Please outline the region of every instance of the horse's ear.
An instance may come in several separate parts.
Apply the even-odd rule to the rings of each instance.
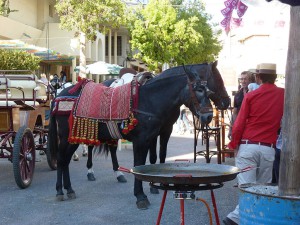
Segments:
[[[195,80],[197,76],[188,68],[184,65],[182,65],[184,70],[188,77],[190,81],[191,81]]]
[[[212,63],[212,67],[215,68],[217,67],[218,63],[217,59],[216,61]]]

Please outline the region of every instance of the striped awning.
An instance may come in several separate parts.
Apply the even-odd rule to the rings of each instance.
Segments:
[[[60,53],[44,47],[41,47],[25,43],[25,42],[18,40],[0,40],[0,49],[22,50],[33,54],[41,58],[42,61],[70,61],[75,57],[61,54]]]

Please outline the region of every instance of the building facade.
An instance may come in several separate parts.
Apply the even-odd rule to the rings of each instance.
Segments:
[[[70,32],[59,28],[59,18],[55,11],[55,0],[10,0],[9,3],[10,10],[15,10],[7,16],[0,16],[0,24],[2,29],[0,29],[0,41],[18,40],[18,43],[23,43],[27,46],[34,46],[49,49],[48,53],[48,57],[44,55],[39,73],[54,74],[59,74],[62,70],[66,71],[69,80],[74,80],[75,75],[74,68],[79,64],[79,39],[74,36],[76,32]],[[123,28],[116,30],[111,30],[105,35],[98,33],[95,41],[86,43],[86,55],[87,65],[99,61],[104,61],[108,63],[124,66],[129,48],[129,42],[128,31]]]

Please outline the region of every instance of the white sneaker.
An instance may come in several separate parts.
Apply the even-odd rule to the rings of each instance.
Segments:
[[[73,161],[79,161],[79,157],[77,153],[75,152],[73,155]]]
[[[88,151],[85,149],[83,149],[82,156],[84,157],[88,155]]]

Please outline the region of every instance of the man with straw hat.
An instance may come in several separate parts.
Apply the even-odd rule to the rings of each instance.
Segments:
[[[239,185],[247,183],[271,183],[272,179],[272,171],[275,152],[274,148],[276,143],[277,136],[277,132],[280,127],[280,122],[283,115],[284,97],[284,89],[277,87],[274,83],[277,77],[276,70],[276,64],[266,63],[260,64],[256,75],[262,82],[259,88],[245,95],[241,108],[233,127],[232,132],[232,140],[228,145],[230,149],[235,149],[237,154],[235,161],[236,166],[241,169],[248,167],[252,167],[253,169],[247,172],[241,173],[237,176]],[[239,207],[238,204],[234,211],[228,214],[226,218],[222,221],[227,225],[234,225],[239,224]]]

